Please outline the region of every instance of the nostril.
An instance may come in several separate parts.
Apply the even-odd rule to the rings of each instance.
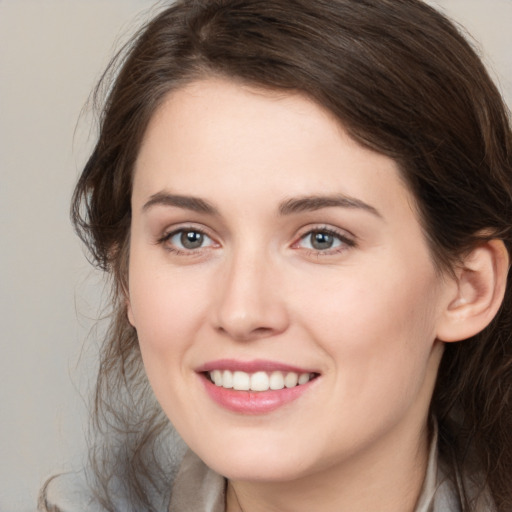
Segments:
[[[266,335],[271,333],[275,331],[271,328],[264,327],[260,327],[253,330],[253,333],[257,335]]]
[[[216,329],[221,335],[227,336],[235,340],[240,341],[250,341],[254,339],[269,337],[281,331],[268,327],[244,328],[240,325],[237,329],[234,325],[227,328],[219,325]]]

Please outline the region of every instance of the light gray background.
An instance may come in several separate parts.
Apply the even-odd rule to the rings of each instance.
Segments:
[[[155,2],[147,0],[0,0],[0,363],[0,512],[34,511],[37,491],[47,475],[79,466],[83,455],[86,408],[83,398],[94,375],[95,333],[91,330],[100,309],[101,277],[89,267],[68,220],[69,201],[74,183],[94,139],[87,113],[78,119],[90,92],[113,52],[148,16],[147,11]],[[508,102],[512,106],[512,0],[432,0],[468,28],[477,41]]]

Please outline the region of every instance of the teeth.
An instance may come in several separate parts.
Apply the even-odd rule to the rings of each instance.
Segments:
[[[222,386],[223,382],[222,374],[221,371],[217,370],[215,370],[211,373],[211,377],[214,383],[218,386]]]
[[[286,375],[284,379],[284,383],[287,388],[291,388],[296,386],[298,383],[298,374],[294,372],[291,372]]]
[[[302,385],[307,383],[310,379],[311,378],[310,374],[306,373],[302,373],[304,374],[300,374],[298,378],[298,385]]]
[[[291,388],[296,386],[305,384],[311,380],[313,374],[307,373],[285,372],[275,371],[269,374],[264,371],[260,371],[250,374],[245,372],[239,371],[232,372],[228,370],[214,370],[208,373],[211,380],[217,386],[240,391],[259,391],[278,390],[285,388]]]
[[[238,390],[249,390],[250,388],[250,375],[247,373],[239,371],[235,371],[233,374],[233,389]]]
[[[284,377],[282,372],[276,371],[271,374],[270,379],[270,389],[275,390],[279,390],[284,388]]]
[[[253,374],[250,379],[250,389],[254,391],[265,391],[269,389],[269,378],[266,372],[261,371]]]
[[[229,388],[227,389],[233,388],[233,375],[231,371],[225,370],[222,375],[222,380],[221,385],[225,388]]]

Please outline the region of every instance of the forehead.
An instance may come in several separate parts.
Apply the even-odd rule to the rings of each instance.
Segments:
[[[411,199],[400,178],[397,164],[387,157],[362,146],[352,139],[333,115],[303,95],[259,89],[224,80],[213,79],[195,82],[170,93],[149,123],[135,167],[134,196],[141,199],[164,190],[204,197],[218,191],[218,200],[232,200],[241,196],[243,190],[261,202],[275,195],[287,196],[322,195],[338,193],[356,196],[366,202],[377,201],[392,210],[400,197],[409,205]]]
[[[284,151],[292,148],[294,143],[299,146],[302,138],[307,137],[318,146],[331,144],[333,136],[344,134],[343,128],[331,113],[300,93],[286,92],[266,89],[220,78],[214,78],[195,81],[169,93],[163,103],[156,111],[151,119],[143,139],[138,162],[156,149],[158,145],[172,141],[185,141],[192,146],[195,142],[195,154],[200,155],[213,146],[223,149],[249,141],[252,145],[267,144],[271,138],[274,142],[273,148],[280,146]]]

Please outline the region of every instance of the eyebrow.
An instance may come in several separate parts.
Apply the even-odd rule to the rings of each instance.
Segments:
[[[372,206],[358,199],[343,195],[337,194],[338,195],[320,196],[308,196],[288,199],[282,203],[279,208],[280,215],[288,215],[301,212],[309,211],[313,211],[325,208],[334,207],[338,207],[354,209],[361,209],[370,213],[380,218],[383,218],[379,211]]]
[[[343,195],[339,194],[327,196],[307,196],[295,198],[291,198],[282,202],[279,206],[279,214],[284,216],[302,212],[313,211],[325,208],[334,207],[338,207],[364,210],[380,218],[383,218],[379,211],[372,206],[358,199]],[[157,205],[182,208],[204,214],[218,216],[220,212],[212,204],[205,200],[198,197],[172,194],[165,192],[159,192],[152,195],[148,201],[143,206],[142,210],[145,211]]]
[[[197,197],[172,194],[164,192],[159,192],[152,195],[148,201],[143,206],[142,210],[146,211],[157,205],[177,207],[205,214],[214,215],[218,215],[219,213],[215,207],[205,200]]]

